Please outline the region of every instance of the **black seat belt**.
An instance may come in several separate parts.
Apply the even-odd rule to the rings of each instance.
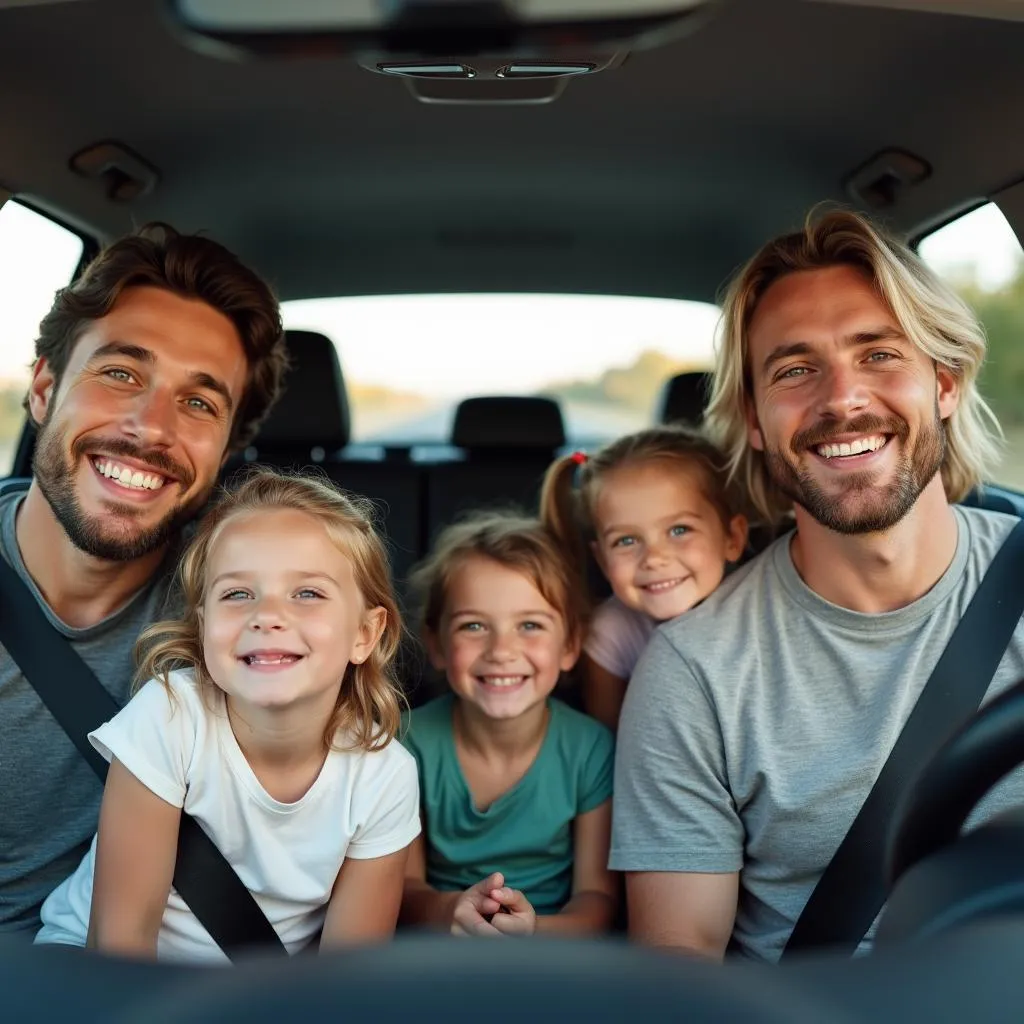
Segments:
[[[884,854],[891,816],[900,796],[919,771],[928,763],[951,734],[976,712],[987,691],[1024,610],[1024,520],[1019,521],[994,558],[932,672],[890,754],[851,827],[818,882],[796,924],[782,956],[825,946],[831,951],[853,954],[883,907],[886,895]]]
[[[55,719],[102,782],[109,768],[104,758],[93,748],[86,735],[116,715],[120,707],[68,641],[55,630],[25,584],[4,558],[0,557],[0,641]],[[230,957],[254,948],[287,954],[286,948],[247,887],[195,819],[182,811],[172,885],[224,953]]]

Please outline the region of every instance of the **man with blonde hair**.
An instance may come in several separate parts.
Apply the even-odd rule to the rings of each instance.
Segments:
[[[907,248],[853,212],[812,213],[803,230],[771,241],[738,274],[727,295],[709,424],[765,521],[794,527],[731,577],[699,607],[657,631],[631,681],[620,722],[611,867],[627,872],[631,935],[644,942],[720,959],[728,948],[767,962],[779,959],[808,900],[869,795],[948,641],[997,552],[1018,522],[1015,516],[956,505],[985,478],[997,452],[998,427],[975,385],[985,352],[984,334],[971,311]],[[1018,624],[984,698],[988,700],[1024,677],[1024,629]],[[1024,801],[1024,776],[1017,772],[989,795],[972,822]],[[870,949],[872,928],[848,948]]]

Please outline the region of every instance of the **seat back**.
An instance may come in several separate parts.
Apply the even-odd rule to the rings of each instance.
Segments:
[[[460,451],[460,459],[433,464],[427,471],[426,488],[427,545],[431,543],[441,529],[468,511],[483,508],[517,507],[527,511],[535,511],[544,474],[566,440],[560,406],[549,398],[496,396],[469,399],[462,402],[456,411],[451,441]]]
[[[282,394],[249,449],[226,467],[225,474],[230,477],[246,464],[268,465],[285,469],[320,471],[340,487],[371,500],[389,547],[397,589],[402,595],[409,569],[420,553],[420,474],[418,468],[407,459],[358,458],[348,450],[351,422],[345,383],[335,346],[325,335],[308,331],[288,330],[286,336],[291,363]]]
[[[710,395],[710,389],[713,375],[709,372],[690,371],[678,374],[667,381],[662,391],[658,405],[657,421],[662,424],[681,423],[696,427],[701,425]]]

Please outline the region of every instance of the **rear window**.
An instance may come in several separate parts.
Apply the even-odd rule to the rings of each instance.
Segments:
[[[443,444],[449,440],[455,406],[463,398],[484,395],[546,395],[560,400],[570,442],[602,441],[651,423],[664,381],[683,370],[711,368],[719,309],[708,303],[642,297],[478,294],[474,295],[411,295],[300,300],[282,304],[286,327],[323,332],[336,344],[349,395],[354,442],[378,444]]]

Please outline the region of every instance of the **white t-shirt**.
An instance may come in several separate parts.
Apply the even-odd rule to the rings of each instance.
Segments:
[[[257,779],[234,738],[220,690],[204,700],[190,670],[170,674],[173,704],[160,681],[149,681],[117,716],[89,735],[92,743],[108,760],[115,757],[158,797],[194,816],[253,895],[290,953],[304,947],[321,929],[332,890],[344,859],[374,859],[403,849],[420,833],[418,778],[414,758],[395,740],[379,751],[332,751],[312,787],[295,803],[283,803],[271,797]],[[89,921],[96,838],[76,871],[47,897],[41,912],[43,924],[35,942],[85,945]],[[158,938],[159,960],[227,962],[227,958],[172,887]]]
[[[602,603],[594,614],[584,646],[584,651],[593,661],[621,679],[628,680],[648,642],[659,624],[656,620],[623,604],[618,598],[612,596]]]

